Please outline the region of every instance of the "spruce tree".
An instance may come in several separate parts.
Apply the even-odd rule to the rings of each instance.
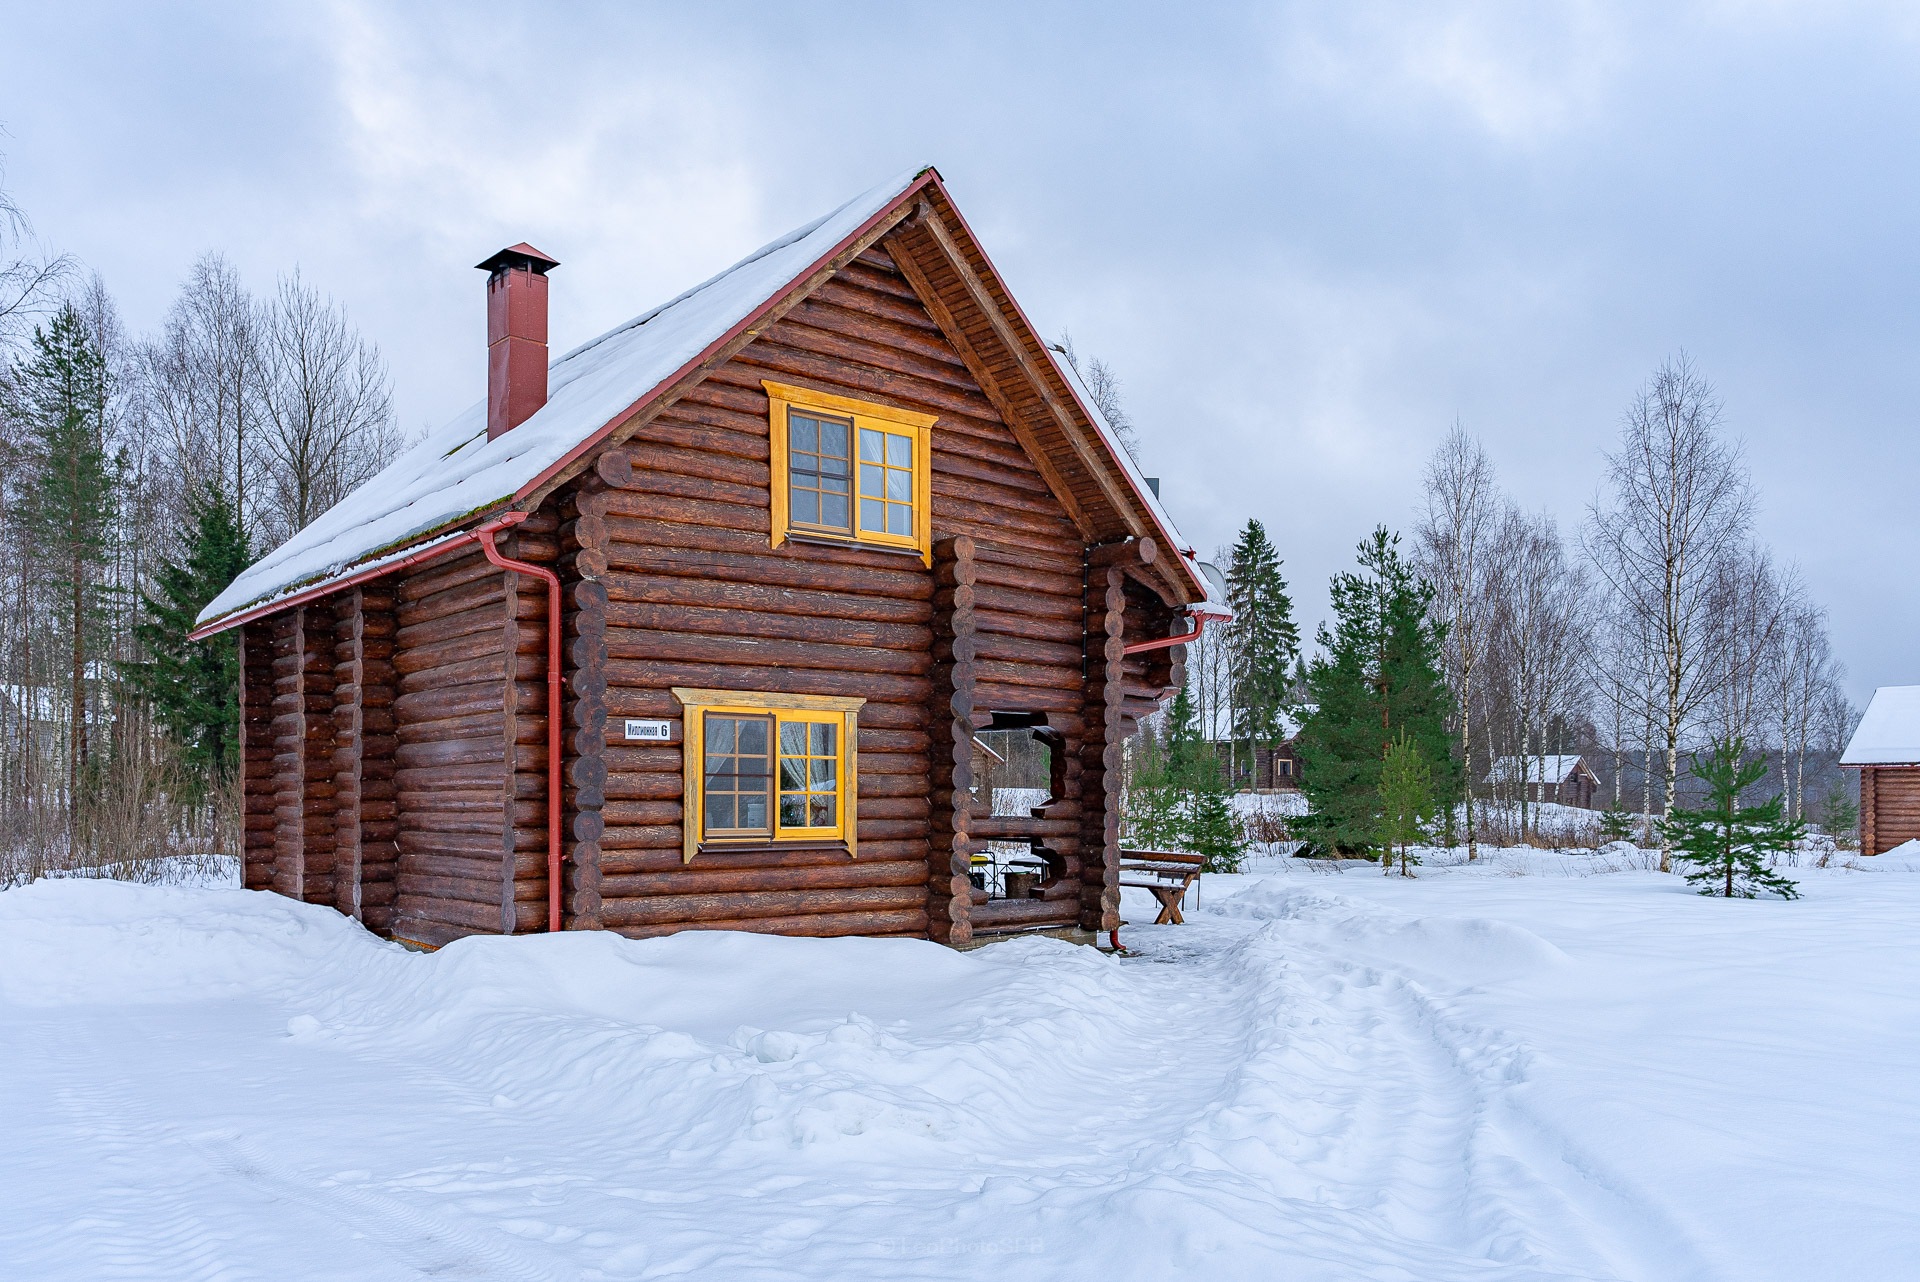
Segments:
[[[207,486],[189,498],[191,528],[181,559],[164,561],[155,576],[158,593],[144,597],[145,617],[134,629],[149,659],[125,667],[130,682],[148,699],[160,721],[184,747],[185,762],[207,784],[228,778],[238,759],[238,634],[230,631],[199,643],[187,639],[199,612],[249,564],[251,555],[233,503],[222,488]]]
[[[1766,856],[1794,851],[1805,832],[1804,822],[1783,818],[1783,798],[1777,795],[1759,806],[1741,806],[1741,793],[1768,773],[1764,756],[1745,761],[1745,743],[1737,737],[1715,743],[1708,755],[1692,757],[1692,770],[1708,787],[1705,803],[1700,809],[1675,808],[1662,825],[1677,857],[1695,866],[1685,876],[1703,895],[1751,898],[1768,892],[1790,899],[1799,897],[1794,882],[1766,867]]]
[[[1411,876],[1410,864],[1419,862],[1410,856],[1409,846],[1421,837],[1423,826],[1431,819],[1434,806],[1431,769],[1403,729],[1389,746],[1382,765],[1379,789],[1382,818],[1381,839],[1384,847],[1383,864],[1391,871],[1394,849],[1398,849],[1401,876]]]
[[[48,327],[35,327],[29,357],[15,363],[10,407],[26,429],[24,479],[18,501],[20,526],[31,555],[28,573],[38,582],[65,653],[70,717],[67,766],[69,803],[77,809],[88,760],[88,676],[105,644],[104,581],[117,506],[117,468],[107,452],[107,423],[111,386],[105,358],[79,311],[70,302],[61,308]]]
[[[1289,705],[1292,680],[1289,669],[1299,656],[1299,640],[1287,584],[1281,573],[1281,563],[1260,521],[1250,519],[1232,549],[1227,573],[1228,603],[1236,614],[1227,631],[1230,646],[1235,738],[1246,745],[1249,762],[1257,747],[1275,747],[1284,736],[1284,714]]]
[[[1129,838],[1136,847],[1153,850],[1172,850],[1180,844],[1180,789],[1172,771],[1167,748],[1149,727],[1140,733],[1130,764],[1126,812]]]
[[[1321,626],[1316,638],[1321,650],[1307,665],[1306,686],[1312,709],[1304,719],[1296,744],[1302,765],[1302,785],[1312,808],[1299,827],[1322,851],[1366,852],[1375,848],[1381,828],[1380,775],[1390,746],[1402,732],[1428,765],[1435,805],[1451,807],[1458,790],[1458,769],[1447,724],[1453,704],[1441,669],[1442,630],[1428,615],[1432,589],[1417,577],[1398,549],[1399,538],[1380,526],[1358,549],[1359,572],[1337,575],[1330,586],[1336,626]]]

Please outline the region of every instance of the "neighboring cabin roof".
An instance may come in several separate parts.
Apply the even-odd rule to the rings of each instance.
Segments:
[[[1846,766],[1897,764],[1920,764],[1920,685],[1878,687],[1840,759],[1840,764]]]
[[[1545,756],[1528,755],[1524,757],[1507,756],[1496,759],[1485,780],[1488,784],[1501,784],[1521,781],[1557,785],[1565,782],[1578,770],[1583,768],[1583,758],[1577,754],[1549,754]],[[1524,776],[1521,763],[1524,759]]]
[[[937,238],[962,252],[1024,346],[1036,349],[1062,381],[1107,458],[1098,492],[1133,505],[1144,520],[1123,513],[1122,534],[1158,532],[1177,564],[1175,591],[1195,603],[1209,600],[1209,585],[1194,566],[1193,555],[1077,377],[1039,342],[947,197],[936,170],[924,168],[883,183],[828,214],[770,243],[722,273],[559,357],[550,367],[548,402],[521,424],[493,441],[487,440],[484,400],[429,435],[368,482],[237,577],[198,617],[202,636],[347,578],[386,568],[454,538],[480,518],[511,507],[531,508],[616,429],[737,342],[750,341],[755,323],[796,300],[826,270],[905,218],[915,203],[930,200],[959,226],[941,225]]]

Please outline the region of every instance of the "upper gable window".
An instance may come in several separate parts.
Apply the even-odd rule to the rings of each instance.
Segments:
[[[930,429],[937,417],[769,381],[763,383],[771,402],[772,546],[779,547],[793,535],[915,550],[930,565]]]

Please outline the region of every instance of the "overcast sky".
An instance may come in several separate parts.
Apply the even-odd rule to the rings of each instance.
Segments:
[[[389,358],[404,427],[444,420],[484,393],[483,255],[523,238],[554,255],[553,343],[562,350],[669,296],[900,169],[934,163],[1035,323],[1112,363],[1173,516],[1206,553],[1258,516],[1279,544],[1306,629],[1326,615],[1326,582],[1373,524],[1411,525],[1423,461],[1456,417],[1485,442],[1517,500],[1578,527],[1629,398],[1662,359],[1684,348],[1716,385],[1762,492],[1761,536],[1801,569],[1831,618],[1857,701],[1878,684],[1920,682],[1915,582],[1920,220],[1915,142],[1920,105],[1920,7],[1888,3],[1052,5],[1018,4],[108,5],[7,4],[0,110],[8,185],[45,240],[101,272],[136,331],[154,326],[198,253],[222,250],[257,288],[293,267],[342,301]]]

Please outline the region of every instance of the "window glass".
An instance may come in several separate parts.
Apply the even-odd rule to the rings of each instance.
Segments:
[[[859,429],[859,530],[908,538],[913,535],[913,440],[907,435],[863,427]]]
[[[708,714],[705,719],[705,829],[709,835],[766,835],[771,833],[770,798],[772,775],[771,718]]]
[[[791,520],[796,524],[851,533],[851,422],[794,410],[788,414],[789,496]]]
[[[838,825],[838,743],[837,726],[829,722],[783,721],[780,725],[780,775],[779,820],[781,828],[830,828]]]

